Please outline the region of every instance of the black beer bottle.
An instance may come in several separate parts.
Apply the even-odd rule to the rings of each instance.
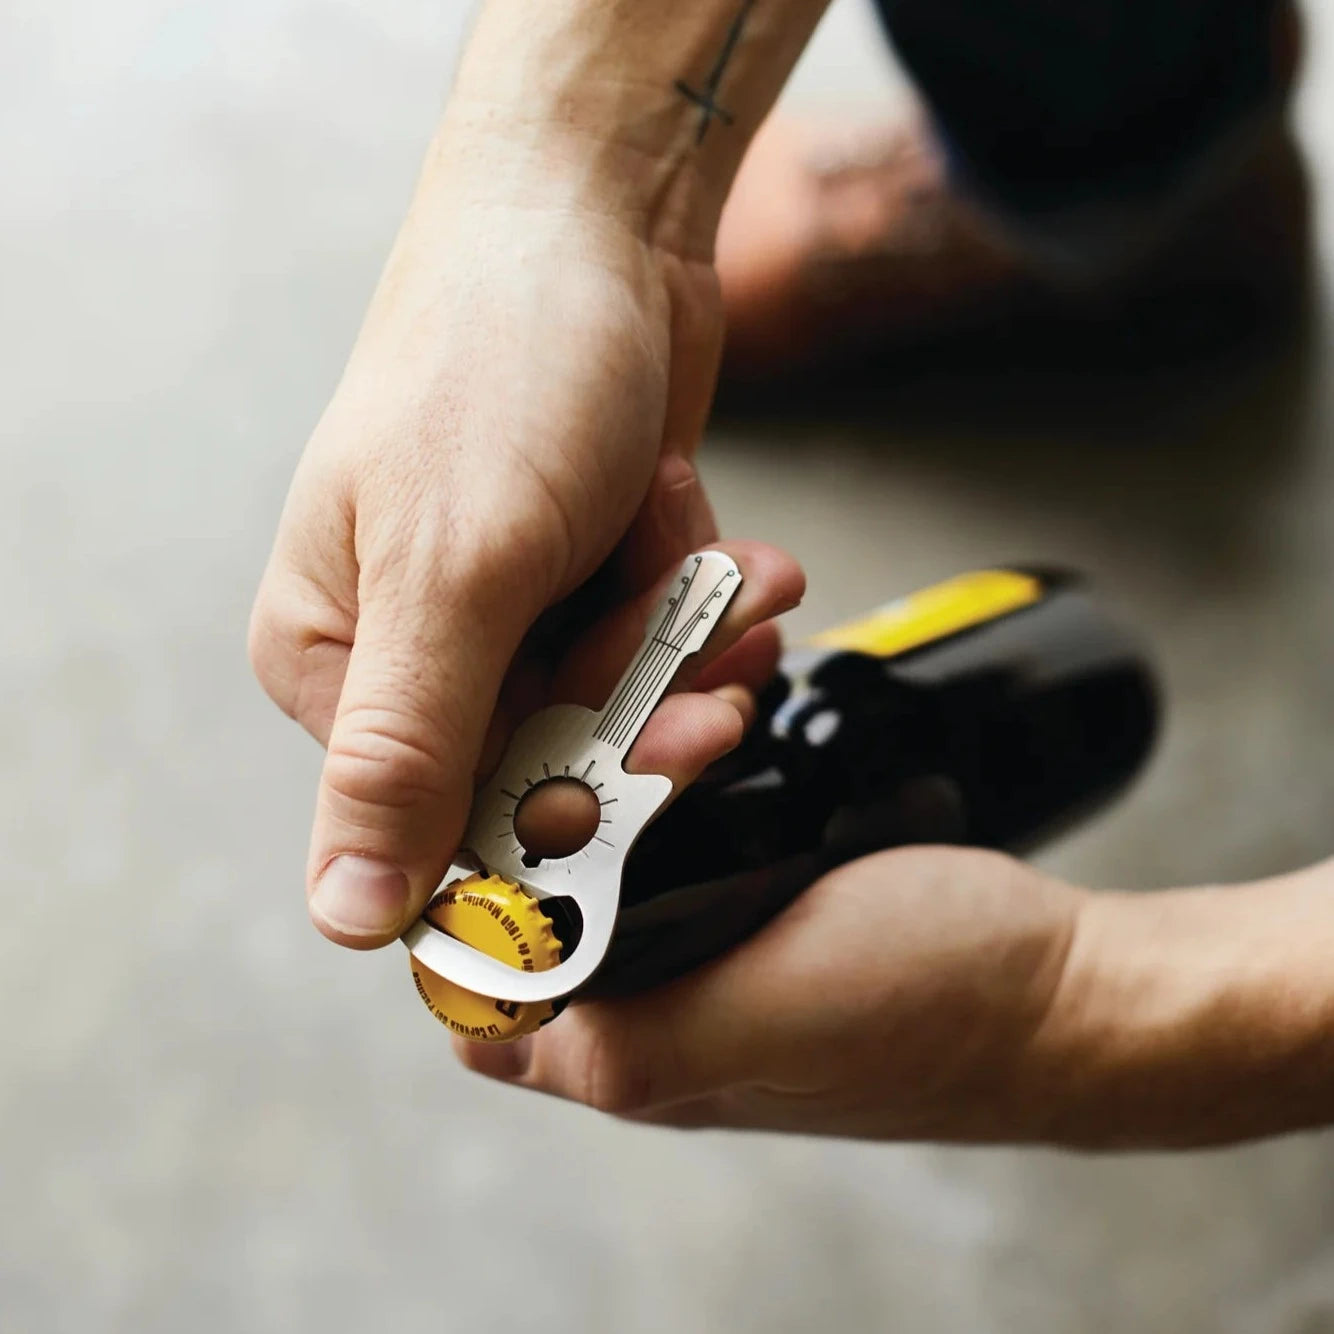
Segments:
[[[1153,676],[1137,645],[1099,608],[1082,581],[1066,572],[1014,568],[969,574],[892,604],[860,621],[788,650],[743,745],[682,795],[643,835],[627,863],[616,937],[590,993],[614,993],[648,987],[683,972],[746,938],[827,870],[872,852],[909,843],[950,843],[1022,851],[1094,811],[1130,782],[1151,750],[1158,716]]]

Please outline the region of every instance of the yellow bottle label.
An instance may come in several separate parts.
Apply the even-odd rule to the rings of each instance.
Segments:
[[[1036,603],[1044,595],[1041,581],[1029,575],[1005,570],[989,570],[964,574],[895,601],[862,618],[816,635],[809,642],[816,646],[860,652],[882,657],[894,656]]]

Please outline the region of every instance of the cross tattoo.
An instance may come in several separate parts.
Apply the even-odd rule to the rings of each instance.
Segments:
[[[702,143],[715,119],[728,126],[734,123],[734,116],[717,102],[717,96],[723,76],[737,46],[747,18],[757,0],[744,0],[728,31],[723,47],[702,89],[693,88],[683,80],[674,81],[676,90],[701,110],[702,114],[696,138],[696,144]]]

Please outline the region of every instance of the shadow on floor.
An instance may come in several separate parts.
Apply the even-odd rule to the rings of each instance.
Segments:
[[[806,374],[763,385],[724,384],[714,421],[734,437],[762,434],[768,448],[810,448],[833,431],[885,450],[917,471],[968,476],[970,484],[1083,513],[1100,525],[1121,524],[1190,565],[1253,561],[1263,552],[1271,500],[1292,485],[1306,450],[1316,353],[1311,191],[1306,163],[1290,138],[1245,181],[1218,202],[1124,289],[1072,303],[1041,300],[1026,314],[980,315],[973,325],[927,343],[842,347]]]
[[[733,438],[763,438],[768,449],[818,449],[835,432],[892,455],[917,473],[964,476],[1000,497],[1018,491],[1028,503],[1059,505],[1100,525],[1123,524],[1187,565],[1253,562],[1265,544],[1272,499],[1290,487],[1305,457],[1319,341],[1308,303],[1278,322],[1212,319],[1201,305],[1191,307],[1192,328],[1073,324],[1037,329],[1020,327],[890,356],[868,350],[795,386],[721,396],[714,420]]]

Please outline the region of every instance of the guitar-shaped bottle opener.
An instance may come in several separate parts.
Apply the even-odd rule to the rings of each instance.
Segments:
[[[659,775],[627,773],[623,766],[629,750],[683,662],[705,644],[742,581],[738,567],[727,554],[711,551],[688,556],[670,589],[650,618],[645,640],[601,711],[574,705],[559,705],[537,712],[518,728],[497,771],[477,794],[458,860],[452,865],[440,889],[485,872],[512,882],[539,901],[554,896],[573,901],[583,921],[574,953],[546,971],[525,971],[485,954],[421,918],[402,937],[412,955],[433,972],[467,990],[505,1002],[551,1001],[572,993],[593,975],[605,955],[615,925],[624,864],[635,841],[671,796],[671,780]],[[516,835],[515,814],[527,794],[545,782],[558,779],[582,782],[598,798],[601,820],[590,842],[569,856],[532,863]]]

